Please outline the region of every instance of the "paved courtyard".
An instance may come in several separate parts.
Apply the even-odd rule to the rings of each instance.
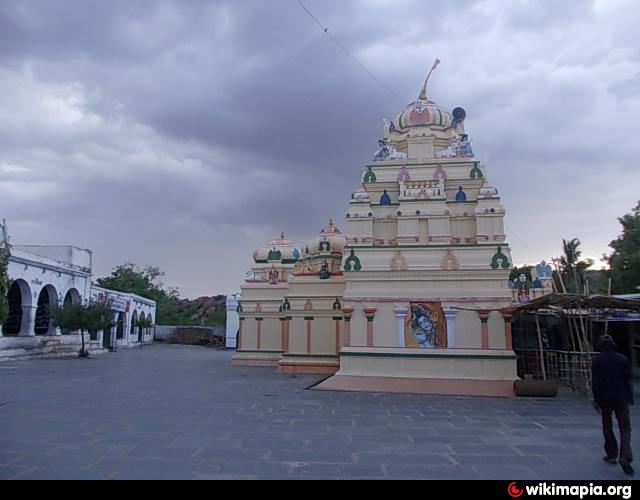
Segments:
[[[599,420],[586,398],[564,395],[555,399],[508,399],[323,392],[306,390],[319,377],[282,375],[269,368],[231,368],[231,353],[196,347],[153,345],[87,360],[73,359],[43,360],[0,364],[0,479],[280,479],[284,478],[365,479],[626,479],[619,466],[604,465]],[[634,448],[640,451],[640,418],[633,408]]]

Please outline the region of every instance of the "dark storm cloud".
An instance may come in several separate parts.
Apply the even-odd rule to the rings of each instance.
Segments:
[[[434,57],[444,60],[430,84],[430,95],[446,108],[463,105],[469,113],[467,128],[494,184],[499,188],[509,213],[507,222],[516,261],[524,262],[556,255],[561,237],[581,237],[587,254],[597,258],[617,231],[615,218],[635,204],[638,175],[632,168],[639,146],[629,136],[640,108],[637,84],[640,73],[636,12],[631,1],[561,2],[427,2],[415,0],[305,1],[329,30],[396,95],[376,84],[335,46],[294,0],[260,1],[24,1],[0,2],[0,118],[4,125],[0,141],[0,212],[9,219],[14,241],[25,243],[71,243],[95,249],[98,274],[126,260],[160,265],[168,271],[167,282],[179,285],[186,295],[235,290],[250,261],[251,250],[286,229],[298,244],[319,230],[329,216],[342,220],[350,192],[357,186],[362,166],[370,160],[381,131],[382,117],[392,118],[415,96]]]

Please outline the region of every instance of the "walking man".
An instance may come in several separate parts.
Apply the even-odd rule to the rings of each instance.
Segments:
[[[594,400],[594,407],[601,413],[606,455],[603,460],[612,464],[619,463],[625,474],[632,475],[634,471],[631,465],[633,459],[631,447],[631,428],[629,406],[633,404],[632,373],[630,360],[625,356],[615,351],[616,344],[611,336],[603,335],[600,339],[598,345],[601,352],[594,358],[592,366],[592,388]],[[613,416],[614,412],[617,420],[620,432],[620,448],[613,430]]]

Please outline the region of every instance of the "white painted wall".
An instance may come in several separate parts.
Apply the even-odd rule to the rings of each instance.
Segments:
[[[125,315],[123,339],[118,339],[114,347],[128,347],[139,344],[138,337],[138,329],[135,325],[135,319],[143,315],[155,325],[156,317],[156,306],[155,302],[133,294],[115,292],[91,285],[92,251],[66,246],[17,246],[13,245],[8,266],[8,274],[10,279],[19,283],[22,294],[22,312],[20,332],[18,336],[4,336],[0,325],[0,360],[9,357],[11,353],[15,353],[25,349],[33,349],[43,342],[38,341],[34,331],[38,299],[44,289],[49,295],[52,303],[62,305],[67,294],[71,291],[80,302],[85,303],[91,300],[96,300],[101,293],[118,297],[129,304]],[[59,329],[52,326],[46,336],[59,339],[60,350],[65,345],[77,344],[79,338],[79,334],[62,335]],[[42,353],[33,351],[35,355],[56,354],[57,344],[50,343]],[[153,342],[153,328],[143,331],[143,342]],[[101,350],[100,342],[94,342],[93,349]],[[116,337],[116,327],[112,337]]]
[[[239,315],[236,311],[240,297],[240,294],[227,295],[226,304],[226,348],[236,348],[236,339],[239,328],[240,321],[239,320]]]

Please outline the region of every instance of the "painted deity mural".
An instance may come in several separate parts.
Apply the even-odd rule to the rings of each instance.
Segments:
[[[447,348],[447,342],[446,319],[440,303],[414,303],[410,305],[405,322],[405,347],[430,349],[441,348]]]

